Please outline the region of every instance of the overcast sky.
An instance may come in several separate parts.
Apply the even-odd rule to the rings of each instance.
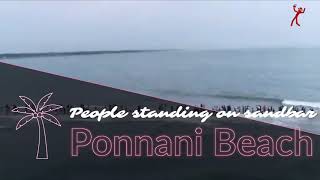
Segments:
[[[200,2],[182,2],[177,1],[171,2],[139,1],[135,2],[93,1],[80,2],[75,1],[59,2],[48,1],[10,2],[0,2],[0,53],[13,52],[64,51],[91,50],[145,49],[177,48],[182,49],[201,49],[267,47],[320,47],[320,20],[320,2],[310,1],[299,2],[298,6],[306,6],[306,13],[300,16],[301,28],[289,26],[294,13],[292,9],[293,1],[268,1],[264,2],[252,1],[210,2],[206,1]]]

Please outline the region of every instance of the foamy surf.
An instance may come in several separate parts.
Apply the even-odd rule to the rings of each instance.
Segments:
[[[283,105],[290,106],[300,106],[311,107],[320,109],[320,102],[312,102],[304,101],[288,100],[283,100],[282,103]]]

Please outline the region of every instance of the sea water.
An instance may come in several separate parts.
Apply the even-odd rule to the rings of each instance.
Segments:
[[[310,106],[320,108],[320,75],[319,71],[320,63],[319,59],[320,49],[272,48],[274,49],[247,49],[225,50],[179,50],[152,52],[122,53],[116,53],[93,55],[67,56],[3,59],[1,61],[21,66],[96,83],[175,101],[196,105],[203,104],[210,108],[216,105],[248,105],[252,106],[259,105],[266,105],[279,106],[283,104],[288,105],[299,105]]]

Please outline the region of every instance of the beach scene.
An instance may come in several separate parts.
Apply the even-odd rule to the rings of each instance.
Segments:
[[[318,179],[319,151],[320,115],[310,118],[269,117],[265,118],[244,118],[245,111],[274,112],[281,111],[284,107],[303,112],[312,111],[320,113],[320,83],[319,65],[320,40],[319,31],[320,3],[315,1],[292,2],[288,1],[147,1],[41,1],[11,2],[0,2],[0,20],[6,26],[0,27],[0,80],[3,85],[0,91],[0,162],[0,177],[8,180],[67,179],[160,179],[192,179],[285,180]],[[88,143],[81,146],[81,152],[72,151],[73,128],[88,129],[93,137],[119,135],[135,136],[145,134],[153,137],[165,134],[169,136],[189,134],[203,138],[203,157],[149,157],[99,156],[91,150],[95,146]],[[304,138],[309,137],[313,140],[303,142],[300,156],[289,157],[273,155],[267,159],[261,156],[246,157],[239,154],[224,158],[213,156],[217,128],[230,128],[240,137],[250,134],[256,137],[268,134],[272,138],[295,136],[296,130],[301,130]],[[99,121],[93,118],[69,117],[73,107],[91,111],[111,110],[115,107],[130,112],[146,107],[156,111],[176,111],[179,107],[197,112],[205,111],[214,114],[202,124],[200,118],[153,118],[147,119],[126,117],[122,119],[105,118]],[[239,117],[219,118],[215,116],[218,111],[232,111],[241,113]],[[284,143],[286,151],[297,144]],[[309,153],[308,142],[314,151]],[[314,156],[302,156],[308,153]],[[187,148],[182,148],[183,155]],[[96,144],[96,149],[102,148]]]
[[[41,15],[52,18],[50,22],[35,18],[23,26],[29,37],[20,38],[21,34],[11,32],[12,39],[22,43],[15,46],[10,42],[5,45],[0,56],[0,62],[6,63],[107,86],[195,106],[199,106],[216,111],[227,109],[236,111],[240,109],[277,111],[283,106],[295,106],[297,111],[309,109],[317,111],[320,107],[319,83],[320,77],[317,72],[319,63],[317,59],[319,48],[315,34],[319,26],[311,26],[311,18],[307,19],[302,16],[299,21],[304,21],[306,27],[300,29],[284,25],[292,15],[292,5],[285,2],[275,3],[275,12],[281,14],[283,18],[275,19],[275,15],[262,15],[265,10],[274,5],[269,2],[249,2],[229,3],[217,2],[209,3],[183,2],[163,3],[159,2],[149,3],[90,3],[86,2],[78,3],[48,3],[66,15],[66,19],[54,12],[30,12],[34,8],[46,8],[47,4],[39,3],[25,3],[23,8],[17,6],[13,3],[4,3],[7,7],[18,14],[14,21],[10,22],[16,31],[24,24],[19,23],[23,14],[28,14],[33,17]],[[295,128],[301,128],[309,132],[320,133],[319,129],[320,124],[317,117],[313,119],[271,118],[259,120],[279,125]],[[245,25],[240,23],[246,19],[252,10],[259,15],[259,19],[255,19]],[[127,12],[109,11],[105,15],[103,9],[117,9]],[[98,4],[101,8],[96,13],[88,15]],[[129,17],[136,13],[136,9],[142,9],[134,20]],[[301,5],[317,6],[317,2],[307,2]],[[67,12],[72,7],[76,12],[73,16]],[[317,12],[312,9],[309,16],[317,16]],[[42,25],[35,30],[31,23]],[[198,16],[189,16],[188,12],[194,12]],[[211,8],[216,7],[217,11],[209,13]],[[241,8],[247,11],[241,11],[242,16],[237,16]],[[226,17],[218,16],[223,10]],[[22,45],[27,43],[27,38],[30,46]],[[178,22],[184,26],[176,26]],[[128,32],[127,28],[135,30]],[[167,20],[168,16],[175,17]],[[148,11],[155,8],[154,12]],[[104,20],[100,21],[103,14]],[[277,31],[278,26],[282,31]],[[111,18],[116,17],[117,21]],[[60,40],[56,41],[55,36]],[[242,36],[237,35],[242,32]],[[76,32],[71,34],[67,32]]]
[[[278,112],[280,106],[297,106],[299,111],[303,107],[317,111],[320,107],[320,96],[318,92],[320,85],[316,82],[320,81],[320,77],[317,72],[318,70],[317,49],[251,49],[198,51],[184,50],[175,50],[120,52],[105,52],[101,54],[86,54],[79,55],[75,54],[69,55],[64,54],[35,57],[11,57],[10,53],[2,62],[8,63],[41,71],[121,89],[199,107],[201,105],[210,110],[222,110],[223,106],[232,106],[231,111],[248,105],[249,111],[271,107]],[[312,119],[304,118],[265,118],[260,120],[265,122],[293,128],[300,128],[309,132],[320,133],[320,123],[318,116]],[[283,59],[291,61],[289,63]]]

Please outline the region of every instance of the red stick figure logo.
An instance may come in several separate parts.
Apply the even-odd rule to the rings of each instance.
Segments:
[[[304,13],[305,12],[305,8],[300,7],[297,9],[296,10],[297,5],[295,4],[294,3],[293,8],[294,12],[296,12],[296,15],[294,17],[291,22],[291,25],[292,27],[295,20],[296,24],[296,25],[300,26],[299,21],[298,23],[298,19],[299,15]]]
[[[37,104],[37,105],[29,98],[25,96],[19,96],[22,101],[24,102],[25,106],[21,107],[18,107],[12,110],[12,112],[23,114],[26,115],[17,123],[16,128],[16,130],[18,130],[32,120],[36,120],[37,121],[38,129],[38,148],[37,152],[36,159],[48,159],[48,154],[47,141],[45,128],[44,124],[44,120],[45,120],[58,126],[61,126],[60,122],[52,115],[48,113],[62,108],[62,106],[54,104],[51,104],[47,105],[47,103],[52,95],[54,93],[49,93],[40,99],[40,100]]]

